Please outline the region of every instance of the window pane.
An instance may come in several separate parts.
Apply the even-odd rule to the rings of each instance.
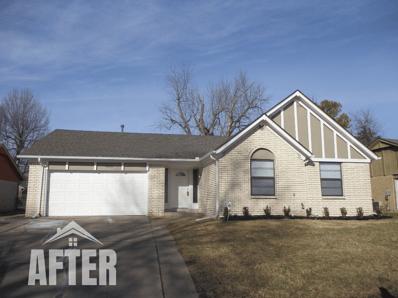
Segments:
[[[251,187],[252,191],[252,195],[275,195],[274,190],[274,179],[272,178],[252,178],[252,182]]]
[[[274,176],[274,172],[273,168],[274,166],[273,161],[263,160],[265,161],[257,160],[252,160],[251,163],[251,175],[255,177],[272,177]]]
[[[340,163],[326,163],[322,162],[321,164],[320,162],[320,167],[321,171],[324,170],[340,170]]]
[[[332,163],[322,163],[320,164],[321,178],[334,179],[341,179],[341,166],[340,164]]]
[[[332,179],[341,179],[341,174],[340,170],[338,171],[321,171],[321,178]]]
[[[269,160],[253,160],[251,161],[252,167],[258,167],[270,169],[273,169],[273,161]]]
[[[341,180],[321,180],[322,191],[322,195],[327,196],[341,196],[343,195],[342,188],[342,184]]]
[[[253,168],[252,169],[252,176],[255,177],[272,177],[274,176],[273,171],[273,169],[267,170],[269,169]]]

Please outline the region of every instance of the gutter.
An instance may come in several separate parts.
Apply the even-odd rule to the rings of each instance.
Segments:
[[[16,156],[19,158],[28,159],[38,158],[39,160],[42,159],[48,159],[69,160],[113,160],[122,161],[120,160],[133,161],[168,161],[197,162],[201,160],[197,158],[193,159],[178,159],[156,158],[139,158],[117,157],[100,157],[86,156],[88,157],[80,156],[50,156],[30,155],[20,155]]]
[[[218,213],[219,201],[218,203],[219,195],[219,174],[218,159],[214,158],[210,153],[210,158],[214,160],[216,163],[216,214],[213,216],[202,218],[196,219],[196,221],[204,220],[212,218],[218,218]],[[215,152],[214,150],[212,154],[216,153]]]
[[[40,187],[40,191],[38,205],[38,209],[37,213],[33,216],[32,215],[32,219],[33,219],[40,215],[41,204],[42,194],[43,180],[44,170],[44,166],[41,162],[41,158],[39,158],[39,163],[40,163],[42,167],[41,172]]]

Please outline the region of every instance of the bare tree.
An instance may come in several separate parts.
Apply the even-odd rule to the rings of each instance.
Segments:
[[[371,109],[361,109],[352,115],[353,123],[352,127],[354,136],[360,141],[363,145],[368,146],[377,138],[381,136],[382,132],[382,126],[379,122],[375,117],[371,111]]]
[[[205,91],[201,93],[195,85],[193,81],[193,68],[183,63],[179,67],[171,66],[169,72],[166,76],[166,88],[170,98],[162,103],[159,110],[163,115],[157,126],[169,130],[175,127],[179,127],[185,134],[216,135],[229,136],[245,127],[256,116],[263,112],[263,108],[269,100],[269,96],[264,96],[266,88],[261,83],[249,80],[246,72],[240,70],[233,81],[222,80],[216,83],[209,83]]]
[[[0,132],[0,139],[5,145],[23,174],[28,173],[28,161],[16,158],[16,156],[39,140],[49,132],[49,111],[41,105],[37,97],[33,95],[29,89],[19,90],[15,89],[9,93],[2,101],[0,107],[0,125],[2,126]]]

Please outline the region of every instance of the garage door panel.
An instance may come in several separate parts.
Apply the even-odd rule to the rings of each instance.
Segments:
[[[68,214],[70,213],[74,214],[78,213],[76,212],[77,210],[78,209],[74,206],[65,206],[64,208],[64,212]]]
[[[104,189],[104,185],[103,184],[96,183],[93,185],[93,189],[94,191],[97,190],[103,190]]]
[[[91,200],[91,199],[90,195],[86,194],[88,195],[79,195],[78,200],[78,201],[83,202],[90,202]]]
[[[91,188],[91,187],[90,183],[86,183],[88,182],[84,183],[80,183],[79,185],[79,189],[82,190],[90,190]]]
[[[114,173],[90,173],[72,172],[68,173],[60,172],[50,172],[50,180],[48,206],[50,216],[97,215],[147,215],[148,211],[148,177],[147,173],[130,173],[126,174]]]
[[[76,202],[76,195],[74,194],[70,195],[66,195],[64,196],[64,200],[65,202],[69,202],[71,201]]]
[[[78,215],[90,215],[91,211],[91,208],[89,207],[79,207],[78,210]]]

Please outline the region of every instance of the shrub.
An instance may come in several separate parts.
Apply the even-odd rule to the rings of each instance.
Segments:
[[[246,218],[247,217],[249,216],[249,208],[247,207],[243,207],[242,212],[243,210],[243,214]]]
[[[306,208],[306,216],[309,217],[310,217],[310,216],[312,212],[312,208],[308,208],[307,210]]]
[[[375,209],[377,216],[380,216],[378,217],[382,216],[382,211],[380,209],[379,205],[377,205],[376,204]]]
[[[357,211],[357,216],[360,218],[362,218],[364,214],[363,215],[363,211],[362,207],[360,207],[356,209]]]
[[[328,207],[323,207],[324,211],[323,210],[324,216],[325,217],[327,217],[328,219],[329,215],[329,212]]]
[[[224,207],[224,213],[223,211],[224,221],[227,221],[228,213],[228,207]]]
[[[271,214],[271,207],[269,207],[268,204],[264,210],[264,212],[266,216],[270,216]]]
[[[289,216],[290,214],[290,210],[291,212],[290,207],[289,205],[287,209],[284,205],[283,211],[284,215],[285,216]]]
[[[342,217],[345,218],[347,214],[347,211],[345,207],[341,207],[343,208],[340,208]]]

